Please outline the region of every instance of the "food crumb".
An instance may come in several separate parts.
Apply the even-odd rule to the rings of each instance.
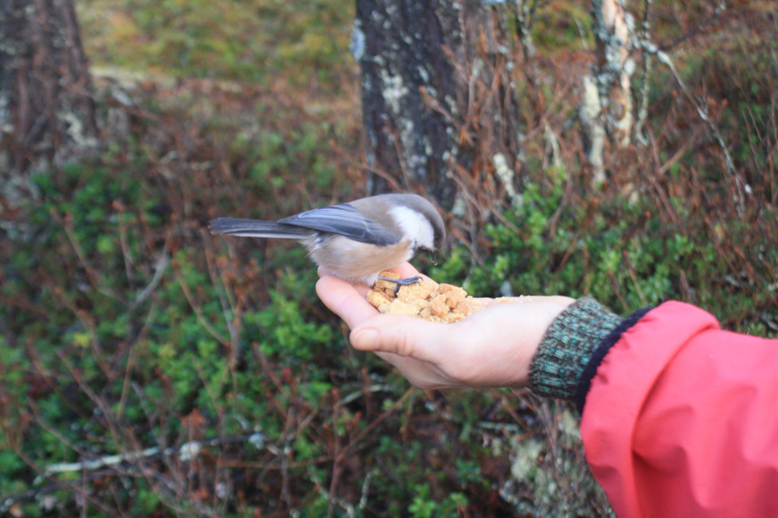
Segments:
[[[449,284],[436,284],[430,281],[423,280],[410,285],[397,287],[395,283],[380,279],[368,293],[368,301],[382,313],[392,313],[412,316],[434,322],[449,323],[457,322],[481,308],[481,302],[469,296],[463,288]],[[381,276],[390,279],[401,279],[397,273],[384,271]]]

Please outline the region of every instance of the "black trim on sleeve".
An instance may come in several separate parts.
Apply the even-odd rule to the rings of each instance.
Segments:
[[[610,349],[620,338],[622,334],[634,325],[647,313],[654,307],[647,307],[636,311],[626,318],[607,336],[602,341],[593,352],[579,379],[575,392],[574,402],[580,415],[582,414],[585,402],[592,380],[595,375],[598,368]]]

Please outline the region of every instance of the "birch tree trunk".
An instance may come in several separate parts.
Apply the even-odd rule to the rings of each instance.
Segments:
[[[11,178],[32,169],[40,170],[59,165],[93,145],[96,134],[95,108],[92,96],[87,61],[82,48],[76,16],[72,0],[0,0],[0,133],[2,140],[0,147],[0,170],[6,173],[0,176],[5,187]]]
[[[605,180],[604,161],[605,140],[607,134],[618,149],[631,144],[634,120],[631,86],[631,78],[635,68],[631,55],[632,48],[630,36],[633,31],[633,20],[624,7],[623,0],[593,0],[591,8],[592,18],[592,28],[596,42],[596,60],[591,74],[583,79],[583,93],[580,113],[587,151],[587,157],[592,170],[592,181],[596,186]]]

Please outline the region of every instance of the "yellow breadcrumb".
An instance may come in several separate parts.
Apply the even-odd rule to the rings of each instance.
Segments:
[[[429,281],[422,281],[406,286],[401,286],[395,295],[397,284],[380,279],[368,294],[368,301],[382,313],[390,313],[401,314],[416,317],[435,322],[448,323],[457,322],[481,308],[481,302],[468,296],[465,290],[460,287],[447,284],[436,284]],[[380,276],[392,279],[400,279],[399,275],[392,272],[382,272]]]

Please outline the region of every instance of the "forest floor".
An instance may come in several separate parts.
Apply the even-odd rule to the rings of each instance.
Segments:
[[[608,501],[585,466],[574,408],[564,403],[542,400],[523,390],[419,391],[375,357],[350,349],[345,326],[322,306],[312,290],[317,276],[301,249],[286,244],[212,238],[206,222],[219,215],[270,219],[364,195],[366,174],[359,94],[359,70],[347,51],[355,7],[345,0],[235,2],[123,0],[84,0],[78,4],[84,44],[91,61],[102,134],[96,157],[34,176],[35,202],[4,210],[0,252],[0,516],[480,516],[612,516]],[[586,10],[572,3],[549,4],[538,11],[535,33],[538,55],[523,63],[516,40],[516,85],[523,125],[522,204],[505,208],[474,235],[460,233],[441,264],[418,263],[432,278],[461,285],[477,296],[526,293],[592,295],[622,315],[672,298],[695,303],[714,313],[729,330],[778,337],[778,27],[770,2],[733,2],[716,16],[714,3],[654,1],[652,21],[656,41],[674,61],[677,75],[656,59],[650,79],[646,144],[607,150],[608,181],[593,191],[586,178],[576,112],[580,76],[593,60]]]

